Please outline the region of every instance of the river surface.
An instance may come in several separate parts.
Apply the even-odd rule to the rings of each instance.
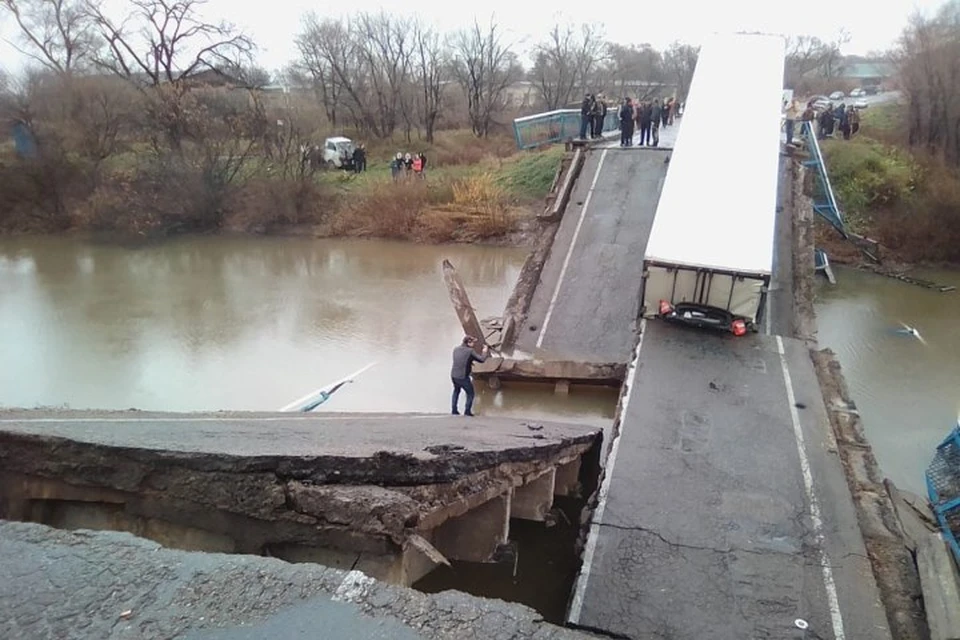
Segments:
[[[925,495],[923,474],[936,446],[957,422],[960,400],[960,292],[939,293],[884,277],[852,269],[837,268],[837,286],[820,283],[816,307],[820,346],[829,347],[837,353],[849,387],[863,420],[865,431],[884,474],[901,487]],[[942,271],[916,272],[917,277],[960,288],[960,272]],[[924,341],[898,332],[900,322],[916,328]]]
[[[427,246],[381,241],[253,237],[194,237],[134,248],[67,238],[0,238],[0,406],[165,410],[274,410],[374,362],[378,363],[336,393],[319,409],[333,411],[448,412],[450,352],[463,335],[442,280],[441,261],[447,257],[457,267],[480,317],[500,315],[528,251],[521,249],[467,246]],[[615,391],[576,391],[565,398],[534,387],[480,393],[478,411],[485,414],[569,419],[601,425],[613,418]]]
[[[446,257],[456,265],[480,316],[500,315],[527,253],[524,249],[466,246],[426,246],[380,241],[247,237],[198,237],[133,248],[69,238],[0,238],[0,406],[63,406],[75,408],[170,410],[273,410],[376,361],[374,365],[319,408],[325,411],[447,411],[449,407],[449,358],[462,333],[443,286],[440,263]],[[820,285],[817,306],[820,344],[836,350],[883,472],[904,488],[923,492],[923,472],[933,449],[955,423],[960,405],[960,329],[960,292],[942,294],[859,271],[840,268],[837,286]],[[568,397],[556,396],[542,385],[512,386],[497,393],[479,388],[478,413],[545,419],[567,419],[606,427],[614,415],[616,392],[574,388]],[[945,284],[960,285],[960,272],[919,274]],[[902,322],[918,328],[926,343],[895,332]]]

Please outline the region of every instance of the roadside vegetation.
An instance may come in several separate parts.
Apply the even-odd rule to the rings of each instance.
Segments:
[[[0,232],[52,233],[76,230],[155,236],[225,230],[382,236],[427,241],[470,240],[508,235],[529,218],[530,206],[547,192],[561,157],[557,150],[517,153],[509,124],[516,116],[578,105],[585,91],[597,92],[608,86],[614,95],[685,93],[696,61],[697,48],[677,42],[664,50],[608,43],[598,27],[559,23],[537,43],[526,67],[495,20],[444,33],[418,19],[381,12],[357,12],[337,18],[306,12],[293,35],[298,54],[286,67],[271,74],[256,65],[257,43],[228,23],[210,21],[202,0],[0,0],[0,19],[16,31],[15,43],[29,60],[28,68],[14,77],[0,76]],[[368,171],[358,176],[320,169],[325,138],[341,134],[366,145]],[[392,181],[388,162],[398,152],[427,154],[426,180]]]
[[[960,77],[956,72],[956,62],[960,57],[960,0],[950,0],[933,16],[915,15],[905,29],[894,57],[897,67],[896,81],[903,94],[900,104],[873,105],[862,113],[861,133],[849,141],[831,140],[823,145],[833,186],[843,209],[854,231],[877,240],[903,262],[960,265],[960,103],[955,99],[960,92]],[[819,239],[835,247],[836,234],[822,228]]]
[[[909,263],[941,263],[960,264],[960,173],[946,162],[942,155],[908,145],[906,138],[906,104],[885,104],[872,107],[863,113],[861,134],[849,141],[828,139],[823,146],[833,188],[852,231],[877,240],[899,260]],[[837,235],[825,225],[819,225],[818,241],[832,248],[838,244]],[[837,247],[837,255],[855,257],[846,247]]]

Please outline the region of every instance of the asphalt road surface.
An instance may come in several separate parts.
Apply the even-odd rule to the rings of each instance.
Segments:
[[[379,583],[355,571],[347,572],[311,563],[292,564],[275,559],[248,555],[226,555],[172,550],[125,533],[83,531],[63,532],[39,524],[0,522],[0,638],[7,640],[170,640],[302,640],[311,639],[387,640],[493,638],[515,638],[519,640],[587,640],[587,635],[544,623],[541,616],[525,606],[480,598],[453,591],[432,595]]]
[[[584,554],[584,563],[569,613],[570,622],[627,638],[869,638],[879,640],[890,637],[845,479],[833,443],[820,390],[806,347],[798,341],[759,334],[739,338],[652,322],[646,323],[638,361],[628,377],[628,394],[619,434],[607,462],[609,480],[605,480]],[[797,618],[807,621],[815,634],[804,635],[794,624]]]
[[[640,280],[645,249],[668,165],[669,150],[604,148],[591,150],[572,194],[531,304],[528,315],[517,341],[518,350],[546,359],[602,363],[628,363],[635,342]]]

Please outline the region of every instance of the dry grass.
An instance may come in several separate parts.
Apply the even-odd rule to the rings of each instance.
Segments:
[[[510,208],[505,194],[492,174],[482,173],[464,178],[434,182],[413,180],[396,183],[378,183],[340,208],[334,217],[331,230],[338,235],[392,238],[426,242],[468,241],[503,236],[515,228],[520,216],[519,212]]]

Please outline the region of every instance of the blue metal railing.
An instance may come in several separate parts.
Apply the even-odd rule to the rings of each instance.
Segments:
[[[579,137],[579,133],[581,118],[579,109],[559,109],[554,111],[518,118],[513,121],[514,134],[518,149],[528,149],[547,144],[562,142]],[[613,106],[608,109],[602,128],[603,133],[617,130],[620,126],[617,116],[618,106]]]
[[[815,168],[819,188],[815,194],[813,206],[814,211],[826,220],[839,231],[844,238],[848,237],[845,223],[830,182],[825,162],[812,121],[801,121],[801,133],[804,138],[811,157],[803,165]]]
[[[952,551],[958,564],[960,564],[960,544],[956,538],[960,533],[960,420],[958,425],[942,443],[937,447],[935,456],[925,473],[929,499],[942,532]]]

